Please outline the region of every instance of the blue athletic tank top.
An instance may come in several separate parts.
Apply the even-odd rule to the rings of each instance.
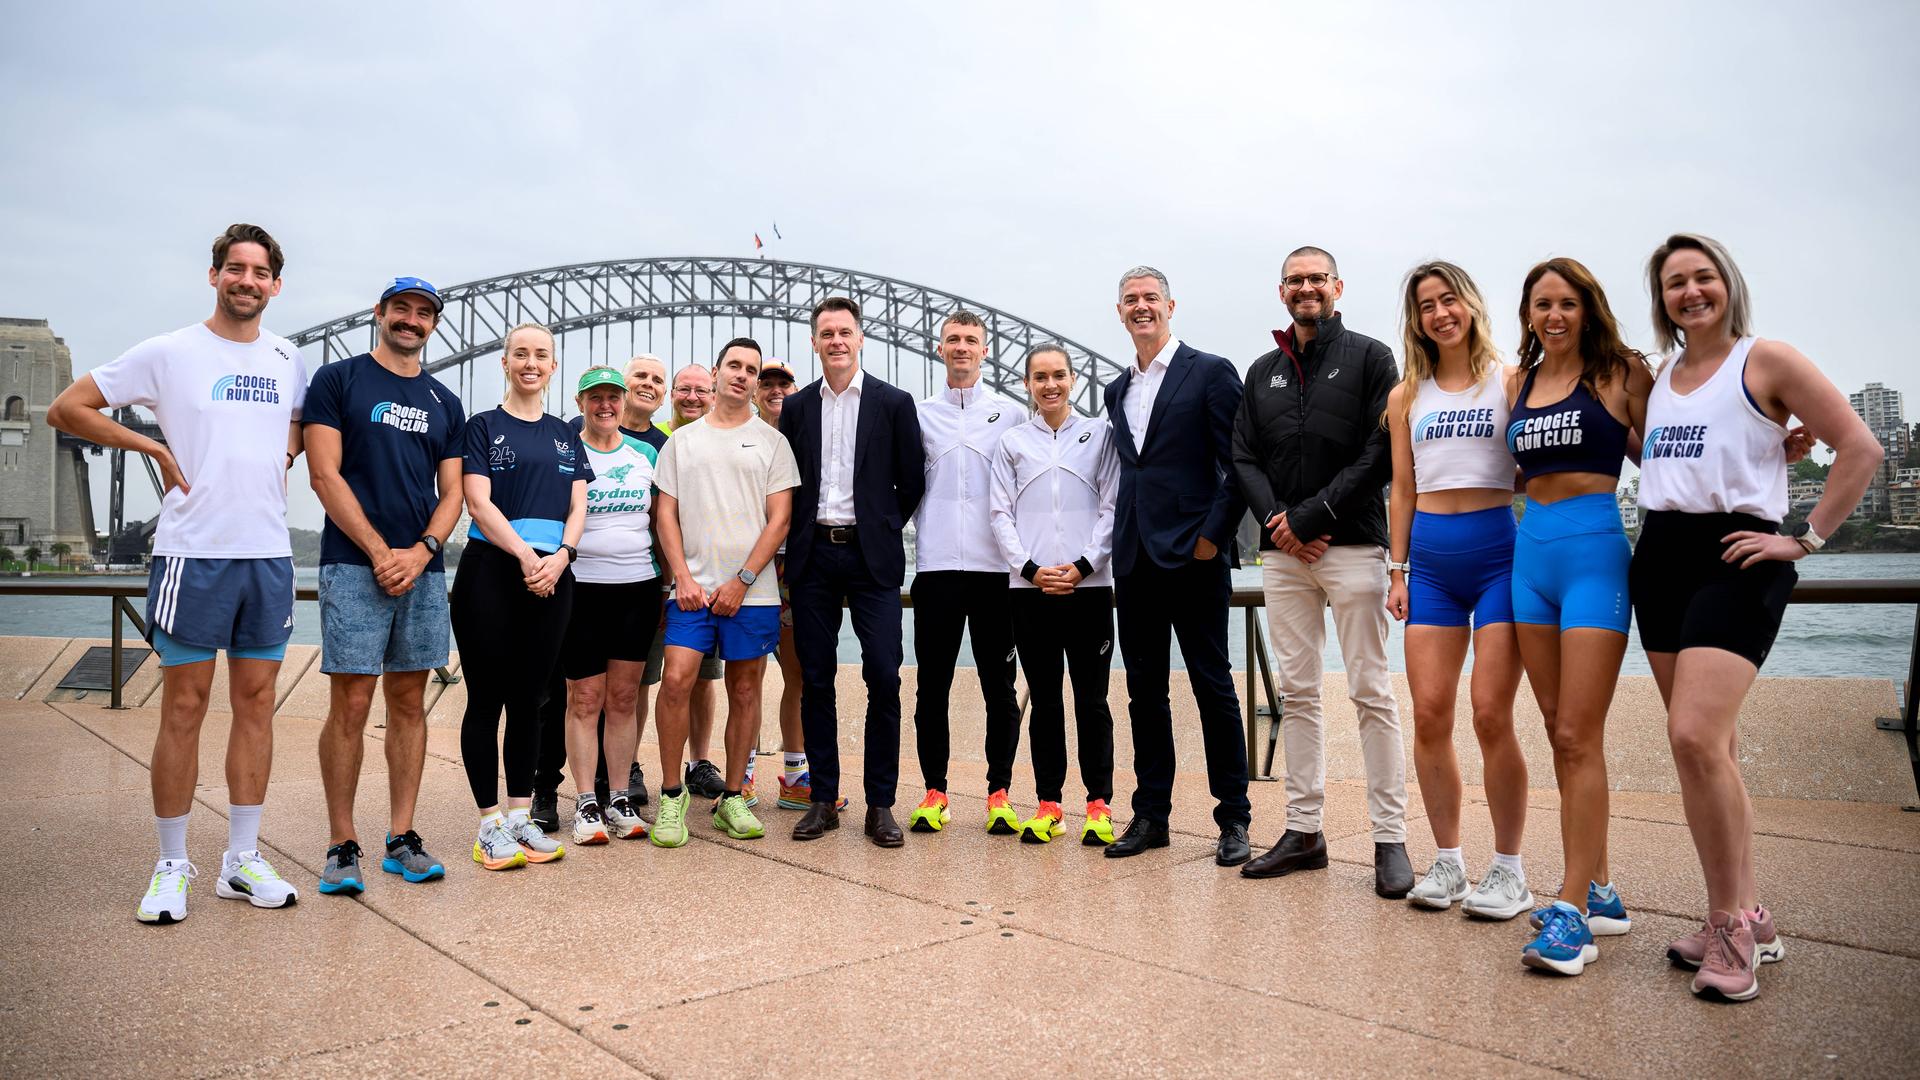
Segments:
[[[1626,447],[1627,430],[1583,384],[1577,381],[1572,391],[1562,400],[1536,409],[1526,404],[1538,371],[1538,365],[1528,370],[1516,401],[1511,410],[1507,430],[1507,446],[1526,479],[1557,472],[1586,472],[1619,477]]]

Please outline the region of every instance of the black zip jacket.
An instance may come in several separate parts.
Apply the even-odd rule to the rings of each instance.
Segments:
[[[1391,352],[1384,343],[1344,329],[1338,312],[1320,323],[1316,335],[1304,348],[1296,346],[1292,329],[1274,334],[1279,347],[1258,358],[1248,371],[1234,427],[1233,456],[1237,479],[1260,528],[1262,549],[1274,548],[1268,520],[1284,510],[1293,533],[1305,542],[1329,535],[1331,544],[1388,544],[1383,492],[1392,475],[1388,435],[1379,423],[1399,374]]]

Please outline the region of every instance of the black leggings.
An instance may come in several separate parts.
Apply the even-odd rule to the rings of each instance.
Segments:
[[[1029,688],[1031,713],[1029,729],[1037,799],[1059,803],[1067,771],[1062,656],[1071,672],[1080,769],[1088,800],[1111,800],[1114,750],[1108,695],[1114,641],[1113,590],[1109,587],[1081,587],[1066,596],[1048,596],[1037,589],[1013,588],[1014,635]]]
[[[949,703],[963,629],[970,631],[973,656],[986,710],[987,791],[1010,787],[1019,738],[1019,713],[1015,683],[1014,644],[1007,574],[995,572],[931,571],[917,573],[910,587],[913,600],[918,688],[915,710],[916,744],[925,786],[945,792],[950,754]]]
[[[570,570],[563,572],[551,597],[539,598],[527,590],[518,560],[490,544],[477,540],[468,543],[457,570],[450,600],[452,630],[459,650],[467,700],[461,731],[461,754],[477,807],[498,805],[498,778],[503,757],[509,798],[530,798],[538,755],[539,710],[549,676],[555,669],[571,610],[574,579]],[[504,747],[499,744],[501,712],[506,716]]]

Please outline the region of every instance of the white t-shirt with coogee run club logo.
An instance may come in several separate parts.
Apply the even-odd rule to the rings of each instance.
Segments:
[[[142,342],[90,373],[110,407],[143,406],[153,412],[190,491],[170,490],[163,498],[153,555],[196,558],[283,558],[292,555],[286,521],[288,425],[300,419],[308,382],[306,368],[296,345],[263,329],[252,343],[231,342],[198,323]]]

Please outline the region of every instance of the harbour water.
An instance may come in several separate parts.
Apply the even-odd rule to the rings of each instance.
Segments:
[[[1902,605],[1795,605],[1791,607],[1764,673],[1768,675],[1905,678],[1913,642],[1914,610]],[[76,637],[109,635],[108,600],[97,598],[13,597],[0,600],[0,635]],[[1920,578],[1920,554],[1824,554],[1803,559],[1797,565],[1803,578]],[[303,601],[296,606],[294,642],[319,644],[318,604]],[[1229,643],[1234,669],[1245,670],[1244,611],[1237,609],[1231,613]],[[1402,626],[1390,622],[1388,655],[1394,671],[1403,671]],[[1630,642],[1622,668],[1625,674],[1650,673],[1635,636]],[[859,649],[849,624],[842,627],[840,658],[843,663],[858,663]],[[1343,670],[1337,640],[1328,618],[1326,669]],[[1256,566],[1234,572],[1235,587],[1258,588],[1260,571]],[[912,663],[913,620],[910,611],[904,621],[908,662]],[[313,586],[318,572],[312,568],[301,568],[295,574],[301,586]],[[963,644],[960,663],[971,665],[970,645]],[[1175,669],[1183,666],[1177,646],[1169,659]]]

